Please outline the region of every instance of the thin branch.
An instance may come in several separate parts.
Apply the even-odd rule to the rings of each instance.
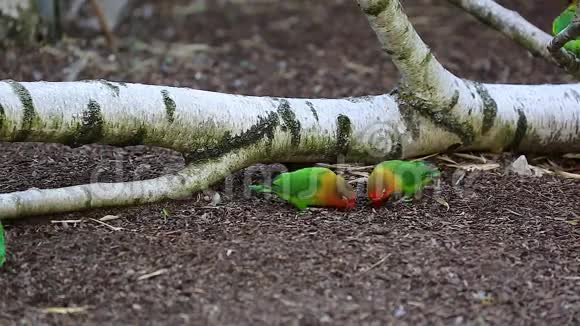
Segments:
[[[104,34],[107,42],[108,47],[113,51],[117,50],[116,49],[116,40],[113,34],[105,16],[99,4],[96,0],[89,0],[90,3],[97,17],[101,30]]]
[[[517,12],[508,9],[491,0],[450,0],[448,1],[471,14],[484,23],[494,28],[516,42],[536,56],[541,56],[549,60],[553,59],[546,46],[552,38],[551,36],[529,22]]]
[[[563,48],[558,48],[550,44],[549,46],[552,53],[553,57],[557,65],[576,78],[580,78],[580,61],[575,55]]]
[[[496,29],[529,51],[536,56],[540,56],[556,64],[564,69],[570,74],[576,77],[580,77],[580,63],[573,54],[562,48],[563,44],[559,46],[551,45],[553,38],[548,34],[529,22],[518,13],[508,9],[491,0],[448,0],[448,1],[469,13],[484,23]]]
[[[4,219],[78,211],[97,208],[109,207],[128,206],[155,202],[166,199],[180,199],[202,190],[219,181],[225,176],[252,163],[249,159],[249,150],[242,150],[237,153],[228,154],[216,159],[197,164],[190,164],[177,173],[147,180],[116,183],[96,183],[53,189],[32,189],[24,191],[5,194],[0,194],[0,216]]]
[[[399,0],[388,1],[380,0],[357,0],[358,5],[365,14],[383,47],[384,52],[390,55],[402,76],[402,85],[411,90],[417,97],[434,102],[446,103],[453,98],[458,79],[438,62],[429,48],[420,37],[404,12]]]

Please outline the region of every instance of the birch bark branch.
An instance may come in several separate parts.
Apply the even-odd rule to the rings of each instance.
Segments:
[[[561,67],[567,72],[576,78],[580,77],[580,62],[575,55],[562,48],[565,43],[560,44],[552,43],[553,37],[529,22],[518,13],[508,9],[491,0],[447,0],[451,3],[471,14],[484,23],[499,31],[529,51],[536,56],[540,56],[556,64]],[[560,36],[557,40],[564,37]]]
[[[72,146],[95,143],[123,146],[140,144],[166,147],[184,153],[188,162],[185,169],[175,174],[150,180],[125,183],[93,184],[56,189],[30,190],[0,195],[0,218],[13,218],[101,207],[131,205],[181,197],[204,189],[234,171],[258,162],[331,162],[340,157],[347,161],[371,163],[448,151],[473,150],[549,153],[580,151],[580,84],[548,85],[517,85],[485,84],[461,79],[448,72],[437,60],[415,31],[396,0],[358,0],[359,4],[367,16],[384,48],[393,58],[403,77],[401,87],[385,95],[337,99],[308,99],[243,96],[180,88],[102,81],[21,83],[13,81],[0,81],[0,141],[34,141],[62,143]]]
[[[365,14],[377,36],[385,53],[391,57],[401,74],[401,84],[403,88],[412,89],[416,96],[423,99],[443,103],[448,102],[455,96],[454,91],[458,78],[443,67],[435,58],[429,47],[422,41],[404,12],[399,1],[369,0],[357,0],[358,5]]]

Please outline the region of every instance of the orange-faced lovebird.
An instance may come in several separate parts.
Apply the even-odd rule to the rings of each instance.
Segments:
[[[272,186],[258,185],[251,185],[250,189],[260,192],[272,192],[289,202],[299,209],[302,210],[309,206],[322,206],[342,208],[353,208],[355,204],[355,194],[352,187],[342,178],[329,169],[320,167],[309,167],[290,172],[282,173],[273,179]]]
[[[389,160],[376,165],[368,179],[367,192],[370,199],[376,206],[393,195],[401,195],[406,199],[410,199],[435,177],[439,175],[438,170],[422,161]]]

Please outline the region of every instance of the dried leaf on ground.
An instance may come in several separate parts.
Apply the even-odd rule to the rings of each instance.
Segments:
[[[445,207],[448,212],[450,208],[450,206],[446,200],[440,197],[434,197],[435,201]]]
[[[476,156],[471,154],[463,153],[453,153],[453,155],[462,158],[477,161],[482,162],[480,163],[485,164],[487,163],[487,159],[485,157],[481,156]]]
[[[556,174],[565,178],[576,179],[576,180],[580,180],[580,174],[571,173],[563,171],[556,171]]]
[[[88,306],[82,306],[80,307],[52,307],[44,308],[40,309],[41,312],[51,314],[65,314],[82,313],[86,312],[88,308]]]
[[[496,163],[488,163],[484,164],[444,164],[447,166],[456,168],[468,171],[487,171],[496,169],[500,167],[500,164]]]
[[[564,158],[576,159],[580,159],[580,153],[568,153],[561,156]]]
[[[119,219],[122,217],[115,215],[107,215],[99,219],[99,220],[103,222]]]
[[[440,160],[453,164],[458,164],[458,163],[450,158],[446,155],[440,155],[436,157],[439,161]]]

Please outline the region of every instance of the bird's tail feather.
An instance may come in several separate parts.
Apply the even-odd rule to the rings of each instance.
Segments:
[[[435,165],[425,163],[426,170],[424,172],[423,177],[423,181],[426,183],[433,181],[433,179],[438,179],[441,175],[441,173]]]
[[[262,185],[250,185],[249,188],[257,192],[273,192],[272,188],[268,186]]]
[[[439,177],[441,176],[441,172],[435,167],[433,166],[430,172],[429,171],[430,176],[434,178]]]

